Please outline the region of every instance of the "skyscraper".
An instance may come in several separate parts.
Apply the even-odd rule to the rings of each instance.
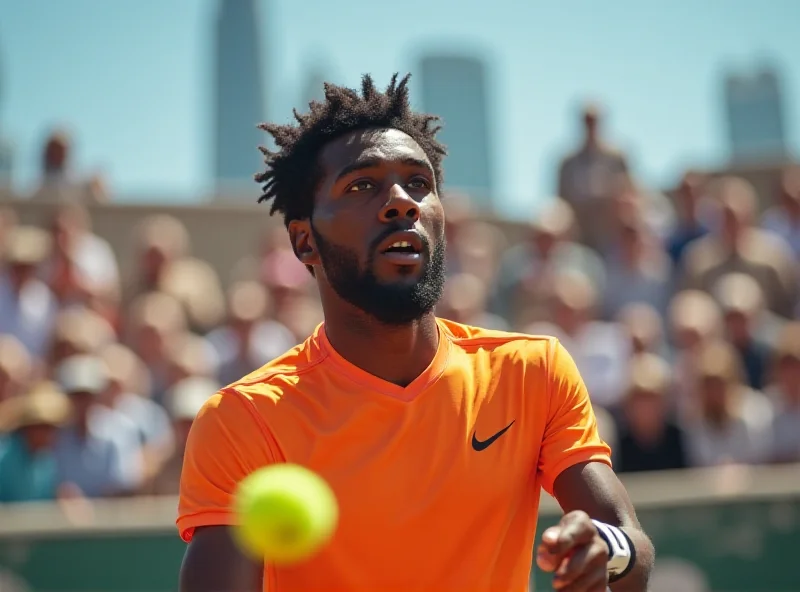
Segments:
[[[491,155],[491,141],[488,110],[486,65],[479,58],[459,55],[428,55],[423,57],[420,64],[423,108],[426,112],[438,115],[443,118],[443,128],[438,136],[448,147],[446,166],[445,186],[469,194],[478,207],[490,208],[493,186]]]
[[[778,72],[770,68],[763,68],[753,72],[728,75],[725,82],[725,94],[728,132],[732,159],[739,162],[748,161],[781,160],[787,156],[787,147],[782,97]]]
[[[220,191],[252,187],[253,176],[262,166],[262,158],[256,147],[265,143],[265,135],[255,127],[264,120],[265,109],[258,13],[255,0],[219,0],[219,10],[216,26],[215,70],[214,91],[215,100],[214,167],[215,180]]]

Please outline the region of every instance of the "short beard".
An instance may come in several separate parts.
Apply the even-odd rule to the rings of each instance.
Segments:
[[[423,255],[426,259],[422,274],[415,284],[389,284],[380,282],[373,273],[375,247],[385,236],[380,237],[375,245],[370,245],[370,255],[364,270],[360,269],[357,254],[351,250],[324,239],[312,225],[311,230],[320,255],[321,263],[329,283],[339,297],[385,325],[405,325],[417,320],[432,311],[442,295],[446,278],[445,260],[446,242],[442,231],[432,251],[428,239],[423,237]]]

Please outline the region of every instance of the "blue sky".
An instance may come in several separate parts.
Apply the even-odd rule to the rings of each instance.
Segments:
[[[792,0],[674,0],[670,2],[545,0],[406,0],[401,3],[370,0],[263,0],[260,4],[267,75],[267,117],[285,121],[300,98],[310,66],[316,63],[335,81],[355,85],[364,71],[384,80],[394,71],[415,71],[417,57],[427,50],[464,48],[489,58],[497,192],[507,213],[524,211],[527,204],[553,192],[555,162],[575,138],[575,108],[583,96],[599,97],[610,109],[609,135],[630,153],[635,169],[646,183],[670,184],[687,163],[712,166],[726,158],[721,79],[726,67],[747,67],[767,60],[783,69],[790,142],[800,154],[800,2]],[[185,202],[202,198],[210,190],[210,92],[211,36],[217,0],[0,0],[0,130],[17,145],[16,182],[23,188],[35,178],[40,142],[51,126],[65,124],[76,136],[78,170],[105,172],[119,198]]]

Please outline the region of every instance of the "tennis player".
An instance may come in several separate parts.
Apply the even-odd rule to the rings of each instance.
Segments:
[[[326,84],[324,101],[315,103],[291,125],[262,124],[275,140],[277,151],[263,150],[267,167],[256,179],[263,187],[262,200],[283,216],[295,254],[317,280],[325,320],[304,343],[212,396],[196,418],[188,441],[182,475],[177,528],[188,546],[180,575],[181,592],[417,591],[438,592],[522,592],[528,589],[541,488],[554,495],[565,512],[559,524],[545,531],[534,555],[539,568],[552,573],[555,590],[575,592],[645,591],[653,561],[654,549],[639,524],[627,493],[611,468],[609,447],[600,439],[588,392],[570,355],[555,338],[487,330],[438,319],[433,311],[445,284],[445,221],[439,196],[445,147],[436,140],[436,118],[410,109],[407,80],[394,77],[383,92],[365,75],[360,91]],[[235,546],[230,535],[232,496],[239,481],[261,466],[285,462],[299,463],[319,473],[330,483],[340,503],[340,523],[331,543],[310,561],[290,568],[250,561]]]

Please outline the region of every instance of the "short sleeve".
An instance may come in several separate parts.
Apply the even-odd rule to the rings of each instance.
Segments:
[[[585,384],[572,357],[557,339],[552,339],[548,347],[548,359],[546,367],[549,396],[547,420],[539,456],[538,469],[544,490],[552,496],[554,482],[561,472],[573,465],[589,461],[597,461],[611,465],[610,448],[599,436],[597,422]]]
[[[229,525],[234,523],[232,508],[233,495],[239,482],[248,475],[259,468],[274,462],[266,425],[257,413],[251,400],[230,388],[211,397],[196,416],[189,433],[184,458],[180,484],[177,525],[181,538],[187,542],[191,540],[195,528],[202,526]]]

